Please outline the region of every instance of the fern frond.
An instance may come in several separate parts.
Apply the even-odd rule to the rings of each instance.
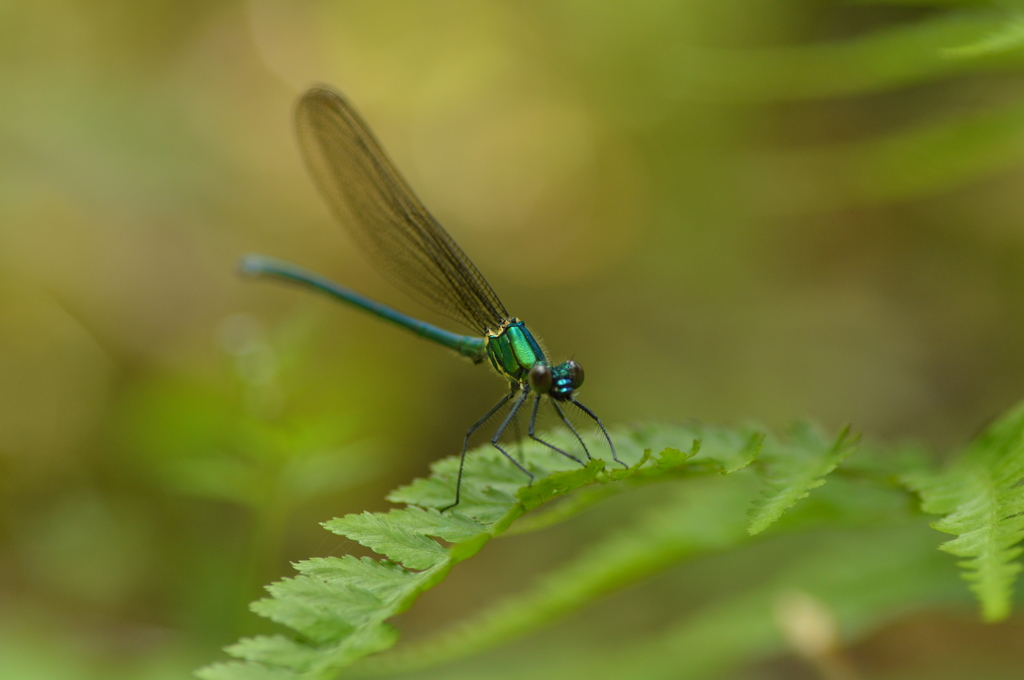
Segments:
[[[395,511],[386,514],[365,512],[346,516],[323,523],[326,529],[352,539],[410,570],[424,570],[438,565],[446,559],[447,551],[436,541],[427,537],[429,533],[440,534],[462,527],[446,525],[448,519],[437,512],[438,523],[435,527],[408,526],[402,521],[405,517]]]
[[[725,480],[715,477],[701,478],[701,484],[684,485],[675,489],[671,498],[644,512],[634,525],[616,530],[561,568],[545,577],[531,592],[515,595],[445,632],[419,643],[360,662],[353,670],[360,675],[374,675],[413,671],[477,653],[553,621],[587,604],[603,594],[624,588],[684,559],[727,549],[747,540],[745,509],[760,483],[755,475],[747,474]]]
[[[963,575],[980,601],[984,620],[1000,621],[1010,614],[1015,581],[1022,567],[1018,559],[1023,550],[1019,545],[1024,538],[1024,486],[1019,485],[1024,476],[1024,403],[1016,407],[985,431],[961,456],[940,473],[905,474],[903,480],[921,495],[923,511],[944,516],[931,525],[940,531],[958,536],[943,544],[940,549],[966,559],[959,563]]]
[[[540,445],[524,444],[524,463],[537,480],[528,487],[521,473],[490,446],[467,455],[460,505],[449,512],[438,512],[453,499],[459,459],[452,457],[433,464],[431,476],[394,491],[388,499],[408,506],[388,513],[359,513],[324,523],[326,528],[365,545],[386,558],[379,561],[366,558],[317,558],[296,564],[299,575],[267,586],[271,597],[253,603],[252,610],[300,633],[296,641],[281,636],[248,638],[226,650],[243,662],[211,664],[196,673],[205,680],[233,680],[259,677],[310,680],[332,677],[356,659],[394,645],[396,634],[384,621],[410,606],[421,593],[441,582],[455,564],[474,555],[493,537],[505,532],[518,517],[541,504],[586,486],[620,486],[674,478],[680,475],[732,471],[746,466],[758,453],[763,436],[748,431],[736,432],[696,427],[652,427],[614,433],[621,458],[631,464],[628,470],[606,469],[603,461],[595,459],[582,468]],[[594,439],[591,450],[600,450],[601,441]],[[551,442],[559,444],[559,435],[550,435]],[[452,544],[445,548],[435,537]]]
[[[766,443],[763,459],[768,467],[766,487],[761,498],[755,501],[749,513],[750,517],[749,534],[755,535],[765,530],[800,500],[807,497],[811,490],[825,484],[824,477],[831,472],[854,451],[857,437],[850,437],[849,428],[844,429],[834,441],[826,438],[820,430],[808,424],[800,424],[794,428],[788,441],[781,441],[770,438]]]

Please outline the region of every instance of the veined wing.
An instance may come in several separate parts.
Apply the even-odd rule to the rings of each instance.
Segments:
[[[367,125],[347,100],[334,90],[317,87],[306,92],[297,103],[296,117],[299,142],[308,168],[334,213],[381,270],[386,272],[411,295],[427,305],[483,334],[490,329],[497,329],[509,315],[490,286],[464,252],[422,204],[396,169]]]

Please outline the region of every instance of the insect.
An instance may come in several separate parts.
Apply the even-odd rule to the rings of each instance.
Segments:
[[[260,255],[244,256],[240,268],[246,275],[275,278],[310,287],[458,352],[478,364],[486,360],[509,383],[510,391],[467,430],[461,452],[454,502],[443,510],[459,505],[466,451],[471,435],[511,400],[512,405],[490,442],[533,482],[534,476],[498,442],[533,394],[528,430],[529,438],[583,465],[581,459],[541,439],[535,432],[539,407],[544,396],[579,442],[588,460],[591,454],[562,406],[572,403],[598,424],[616,462],[621,463],[609,434],[598,416],[577,400],[575,394],[584,382],[584,370],[572,359],[553,366],[524,322],[510,315],[475,265],[416,197],[359,114],[341,94],[327,87],[314,87],[299,99],[296,110],[298,139],[308,169],[333,212],[380,270],[417,300],[476,331],[476,337],[453,333],[385,306],[299,266]]]

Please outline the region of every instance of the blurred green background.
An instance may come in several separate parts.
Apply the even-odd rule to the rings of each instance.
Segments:
[[[440,323],[380,278],[330,217],[301,164],[290,120],[294,100],[311,83],[330,82],[356,103],[421,197],[487,276],[511,312],[526,319],[558,359],[575,357],[587,368],[586,402],[609,423],[688,419],[778,426],[807,415],[834,429],[848,422],[876,440],[918,439],[947,452],[1024,394],[1024,53],[962,49],[999,32],[1007,18],[980,2],[835,3],[821,0],[533,1],[226,2],[0,1],[0,676],[7,678],[181,678],[238,636],[270,627],[244,609],[264,583],[291,572],[288,560],[354,551],[316,523],[348,512],[384,509],[384,492],[458,450],[463,432],[505,389],[489,372],[369,317],[308,294],[236,277],[235,260],[251,250],[291,259],[405,311]],[[944,663],[978,654],[980,640],[1001,639],[998,655],[1022,646],[1020,622],[984,629],[966,613],[901,621],[868,642],[863,662],[891,670],[939,654]],[[414,632],[472,609],[500,581],[507,590],[570,549],[575,536],[525,538],[495,551],[405,621]]]

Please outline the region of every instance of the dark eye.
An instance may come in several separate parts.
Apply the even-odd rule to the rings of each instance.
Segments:
[[[585,374],[583,369],[579,364],[571,360],[567,362],[572,381],[572,386],[574,390],[580,388],[584,381]]]
[[[548,394],[552,386],[552,372],[549,366],[545,364],[538,363],[531,368],[528,376],[529,384],[534,391],[540,394]]]

